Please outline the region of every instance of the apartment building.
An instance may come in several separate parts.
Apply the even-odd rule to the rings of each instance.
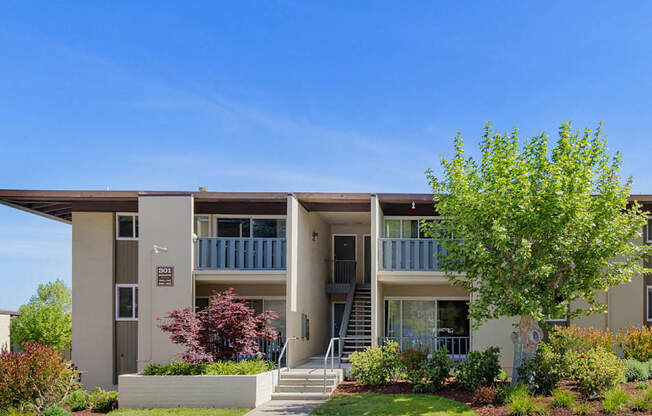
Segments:
[[[288,338],[299,338],[288,343],[287,364],[296,365],[325,352],[331,337],[343,337],[342,356],[390,338],[404,345],[446,346],[453,359],[463,358],[469,350],[496,345],[502,348],[502,364],[508,371],[514,354],[510,336],[515,318],[493,320],[473,330],[468,317],[469,294],[449,282],[441,271],[439,259],[446,255],[440,239],[427,237],[419,231],[419,221],[438,221],[430,194],[158,192],[118,191],[48,191],[0,190],[0,203],[72,225],[73,361],[83,372],[84,385],[114,388],[118,375],[138,371],[150,363],[170,362],[180,350],[157,326],[156,318],[171,310],[191,306],[202,308],[211,292],[232,288],[257,311],[274,310],[280,317],[273,323],[282,335],[277,343],[261,345],[272,356]],[[608,313],[573,320],[572,324],[613,329],[652,322],[649,304],[652,297],[652,280],[642,276],[599,295],[608,308]],[[632,195],[632,199],[652,206],[652,195]],[[646,241],[652,240],[648,227],[642,232]],[[569,324],[562,316],[558,322]]]

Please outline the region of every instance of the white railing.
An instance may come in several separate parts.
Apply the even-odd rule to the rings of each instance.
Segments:
[[[288,346],[290,342],[299,339],[298,337],[288,337],[285,342],[281,351],[278,358],[277,373],[277,392],[280,392],[281,380],[281,366],[282,360],[286,352]],[[289,362],[290,361],[286,360],[288,370],[290,367]]]
[[[326,393],[327,369],[328,356],[331,355],[331,372],[334,373],[334,348],[333,350],[334,341],[340,341],[340,337],[331,338],[324,358],[324,362],[323,385],[323,392]],[[338,351],[338,359],[341,363],[341,342]]]

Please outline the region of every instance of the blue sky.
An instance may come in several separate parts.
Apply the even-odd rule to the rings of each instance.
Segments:
[[[426,192],[425,168],[438,166],[440,154],[450,154],[453,134],[460,130],[470,146],[476,143],[486,119],[502,131],[517,125],[524,136],[544,131],[554,133],[562,120],[573,120],[577,127],[592,127],[603,119],[611,148],[623,151],[625,175],[634,175],[634,192],[652,193],[650,119],[652,107],[652,3],[597,1],[370,2],[328,1],[122,2],[27,2],[5,0],[0,6],[0,188],[55,189],[195,189],[201,185],[215,191],[308,191]],[[0,308],[16,308],[28,299],[39,283],[59,278],[71,282],[70,226],[0,206]]]

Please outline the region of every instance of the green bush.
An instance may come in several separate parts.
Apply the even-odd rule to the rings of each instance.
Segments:
[[[348,374],[362,385],[381,386],[386,384],[397,371],[400,366],[400,361],[398,357],[399,351],[399,347],[397,343],[393,341],[386,341],[383,346],[368,347],[363,351],[359,352],[355,352],[350,355],[351,366]]]
[[[617,413],[626,410],[631,397],[619,386],[609,390],[605,392],[604,397],[602,401],[602,408],[604,413],[609,414]]]
[[[649,390],[644,393],[640,395],[631,398],[630,405],[630,410],[638,412],[647,412],[652,410],[652,398]]]
[[[482,386],[475,392],[473,396],[472,401],[473,406],[484,406],[494,404],[496,401],[496,394],[495,390],[491,387]]]
[[[636,384],[635,387],[638,390],[646,390],[649,388],[649,384],[645,382],[640,382]]]
[[[7,409],[3,409],[5,410],[0,409],[0,416],[33,416],[33,412],[27,412],[27,411],[14,408],[11,408]]]
[[[488,386],[493,385],[496,378],[500,372],[500,366],[498,363],[498,359],[500,352],[500,348],[496,347],[488,347],[484,352],[476,351],[471,351],[468,355],[466,360],[457,364],[455,368],[455,379],[465,390],[472,391],[476,390],[481,386]]]
[[[54,405],[47,408],[40,413],[39,416],[70,416],[71,412],[58,406]]]
[[[513,392],[508,399],[507,405],[509,415],[516,416],[544,415],[549,413],[549,409],[539,402],[532,396],[530,394],[527,388],[521,388]]]
[[[569,408],[573,405],[575,401],[575,397],[572,392],[565,390],[557,389],[552,392],[552,398],[553,398],[551,406],[554,408]]]
[[[646,363],[641,362],[634,359],[626,359],[625,362],[625,376],[628,382],[635,381],[646,381],[649,377],[649,373],[648,368]]]
[[[584,401],[578,405],[572,408],[572,411],[573,415],[579,416],[583,416],[587,415],[592,411],[591,406],[589,402]]]
[[[570,359],[572,365],[570,379],[577,383],[577,389],[585,398],[594,395],[599,395],[617,386],[624,377],[624,363],[615,355],[601,349],[595,349],[582,353],[572,352]]]
[[[251,359],[253,360],[231,361],[220,361],[212,363],[192,363],[181,361],[176,361],[165,365],[151,364],[141,373],[144,375],[253,375],[272,370],[274,367],[274,363],[270,361],[259,359]]]
[[[426,377],[427,383],[420,390],[431,392],[440,390],[443,386],[446,379],[450,376],[451,368],[451,364],[446,348],[441,348],[433,353],[426,363]]]
[[[68,394],[62,403],[70,407],[70,410],[74,412],[84,410],[90,407],[90,395],[88,391],[81,389],[79,389]]]
[[[495,391],[495,403],[498,405],[503,405],[507,404],[509,400],[512,395],[517,393],[522,390],[527,393],[527,386],[523,384],[516,385],[512,385],[507,383],[501,383],[496,386]]]
[[[118,400],[118,391],[108,391],[97,387],[90,392],[90,407],[92,411],[102,413],[106,413],[116,408]]]
[[[406,379],[412,382],[415,386],[422,384],[426,376],[426,365],[428,358],[429,351],[427,348],[423,350],[411,348],[407,348],[398,355],[401,363],[401,372],[404,373]]]
[[[519,374],[519,378],[527,383],[531,390],[539,394],[548,395],[559,386],[562,379],[570,372],[569,365],[566,364],[567,358],[556,352],[547,343],[540,343],[534,357],[522,363],[518,370]]]
[[[648,370],[649,379],[652,379],[652,359],[649,360],[645,362],[645,363]]]

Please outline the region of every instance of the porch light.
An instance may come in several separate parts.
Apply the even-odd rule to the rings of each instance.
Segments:
[[[318,237],[318,233],[314,231],[313,230],[312,237],[312,241],[317,241]]]

